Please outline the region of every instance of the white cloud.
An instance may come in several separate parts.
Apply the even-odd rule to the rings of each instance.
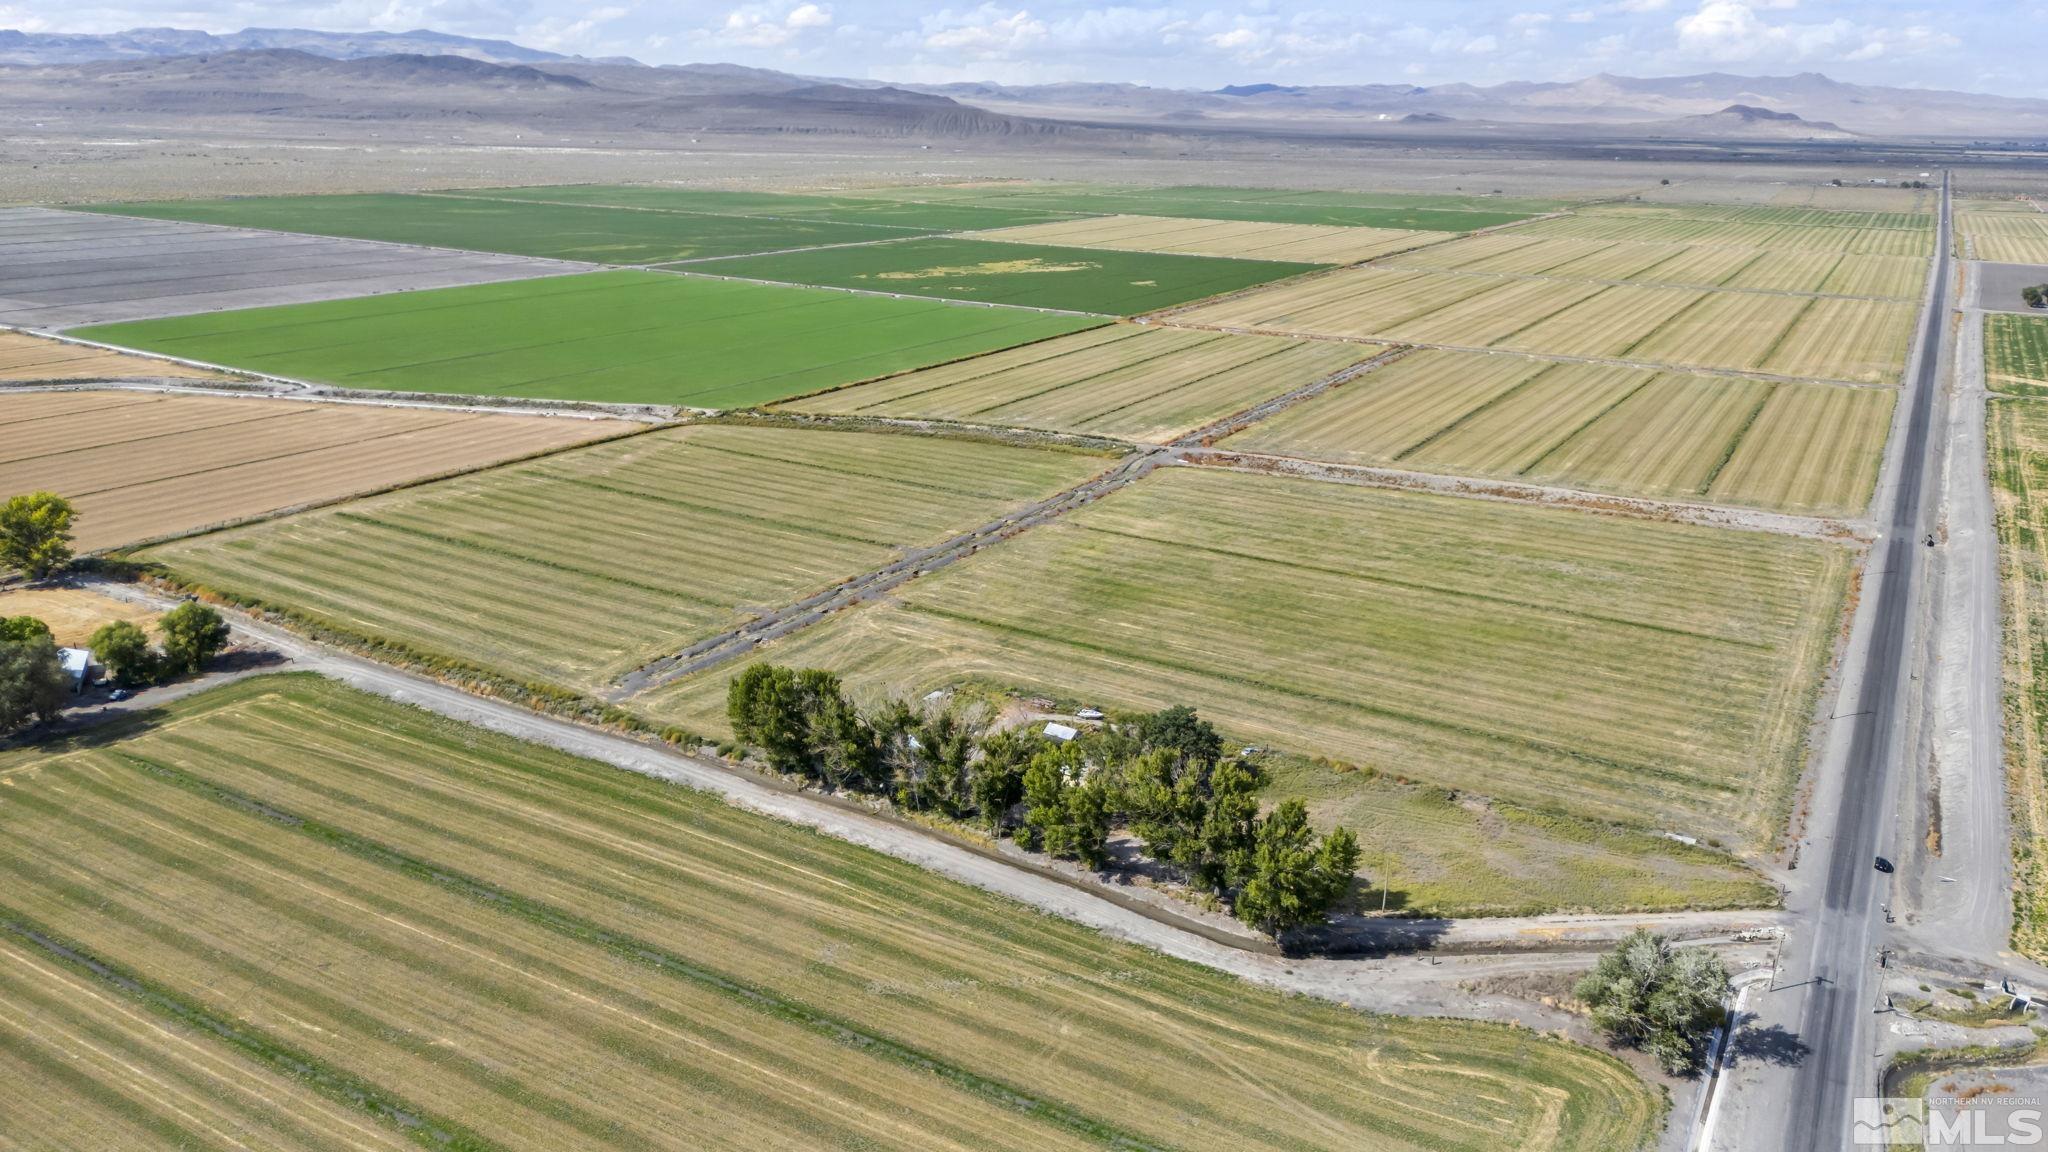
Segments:
[[[925,19],[924,47],[936,51],[961,54],[980,59],[1000,59],[1028,49],[1047,39],[1048,25],[1023,9],[1006,12],[992,4],[985,4],[965,14],[946,10]]]
[[[813,3],[805,3],[785,9],[756,4],[732,10],[719,27],[701,32],[698,38],[720,46],[752,48],[780,48],[790,45],[807,33],[832,27],[833,17],[829,8]]]

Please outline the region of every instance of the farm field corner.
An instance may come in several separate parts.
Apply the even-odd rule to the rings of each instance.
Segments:
[[[514,282],[97,326],[73,334],[113,344],[356,389],[723,408],[747,406],[1081,330],[1101,320],[678,276],[655,272],[621,270]]]
[[[1516,803],[1748,848],[1765,845],[1788,806],[1814,698],[1828,661],[1854,552],[1836,543],[1199,468],[1174,468],[762,650],[761,660],[839,670],[856,692],[911,694],[976,680],[1070,702],[1137,710],[1187,703],[1244,740]],[[725,685],[743,666],[738,661],[627,699],[627,708],[706,731],[724,731]]]
[[[231,1126],[281,1148],[389,1147],[422,1134],[469,1148],[1228,1148],[1520,1149],[1621,1152],[1651,1137],[1661,1109],[1657,1095],[1616,1059],[1523,1030],[1478,1023],[1391,1019],[1270,992],[1015,906],[891,858],[724,806],[717,800],[381,701],[306,675],[253,678],[74,742],[0,756],[9,787],[0,809],[0,932],[7,1066],[39,1120],[82,1142],[192,1143],[212,1126]],[[97,1054],[91,1081],[77,1076],[79,1046]]]
[[[703,273],[779,282],[1123,316],[1184,304],[1317,270],[1316,264],[1009,243],[959,238],[934,238],[698,262],[689,267]]]
[[[402,643],[415,651],[590,693],[638,666],[703,638],[1082,482],[1113,465],[1106,456],[886,433],[692,424],[145,550],[139,558],[162,564],[181,579],[298,612],[328,626]]]
[[[265,396],[202,396],[123,390],[0,392],[0,494],[50,490],[70,499],[76,511],[74,547],[84,552],[126,546],[619,435],[640,427],[623,421],[302,402]]]

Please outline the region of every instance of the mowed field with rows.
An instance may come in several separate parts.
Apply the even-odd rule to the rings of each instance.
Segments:
[[[2001,313],[1986,313],[1985,345],[1987,382],[1991,390],[2025,394],[2048,394],[2048,317],[2034,317]]]
[[[0,1052],[20,1122],[55,1146],[178,1147],[561,1149],[1296,1149],[1300,1148],[1626,1150],[1654,1134],[1659,1098],[1616,1059],[1519,1028],[1368,1016],[1168,959],[848,844],[726,807],[718,800],[357,694],[325,680],[260,677],[172,705],[157,720],[1,758]]]
[[[99,326],[77,331],[92,339],[272,374],[359,389],[719,408],[748,406],[1089,328],[1099,321],[1009,309],[991,309],[623,270],[609,272]]]
[[[1957,225],[1967,244],[1966,252],[1972,259],[2003,263],[2048,265],[2048,214],[2025,205],[2001,205],[1996,210],[1964,210],[1958,214]]]
[[[1102,456],[889,434],[694,425],[149,550],[144,556],[211,588],[286,607],[353,632],[395,639],[433,656],[465,660],[511,676],[592,691],[637,666],[763,612],[821,590],[1081,482],[1112,463]]]
[[[975,233],[973,238],[1011,242],[1336,264],[1349,264],[1443,239],[1439,232],[1131,216],[1109,216],[1013,227]]]
[[[1160,470],[1130,487],[763,650],[765,660],[839,669],[858,691],[921,693],[973,679],[1108,708],[1190,704],[1248,742],[1331,756],[1487,796],[1740,842],[1758,840],[1783,816],[1819,678],[1827,662],[1854,553],[1835,543],[1198,468]],[[707,731],[722,731],[725,687],[737,664],[649,690],[627,706]]]
[[[1236,330],[1416,343],[1759,373],[1860,383],[1894,383],[1902,369],[1915,308],[1910,302],[1700,290],[1648,285],[1544,280],[1374,267],[1337,270],[1175,312],[1171,322]]]
[[[1370,358],[1376,350],[1354,344],[1211,333],[1180,329],[1116,325],[785,403],[778,408],[803,412],[946,420],[1082,433],[1161,444],[1299,387],[1307,386]]]
[[[1789,512],[1839,516],[1861,513],[1874,487],[1895,398],[1891,389],[1779,382],[1421,349],[1268,418],[1221,442],[1222,448],[1427,472],[1480,475],[1623,494],[1753,506]]]
[[[0,381],[18,382],[156,379],[220,380],[229,378],[222,373],[165,360],[133,355],[11,331],[0,331]]]
[[[1531,236],[1514,229],[1425,247],[1384,258],[1385,266],[1568,279],[1669,284],[1674,286],[1917,299],[1924,289],[1929,264],[1925,256],[1869,255],[1806,249],[1778,250],[1727,245],[1694,245]]]
[[[136,390],[0,392],[0,494],[50,489],[70,499],[76,510],[74,547],[83,553],[126,545],[425,479],[620,434],[637,427],[629,422],[314,403],[259,397],[203,397]]]
[[[2037,961],[2048,962],[2048,401],[1994,396],[1987,401],[1990,476],[2001,556],[2004,681],[2004,735],[2014,857],[2014,948]]]
[[[992,242],[974,239],[936,238],[705,261],[689,267],[710,275],[1122,316],[1160,309],[1291,277],[1315,269],[1316,264]]]
[[[1745,221],[1717,214],[1618,212],[1584,212],[1532,221],[1513,230],[1517,235],[1625,242],[1669,243],[1791,251],[1829,252],[1876,256],[1931,256],[1934,237],[1933,216],[1918,217],[1925,224],[1907,227],[1885,226],[1882,216],[1855,222],[1861,214],[1849,214],[1851,222],[1836,226],[1763,220]]]

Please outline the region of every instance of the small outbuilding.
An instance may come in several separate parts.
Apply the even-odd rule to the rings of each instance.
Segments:
[[[1079,735],[1078,730],[1072,726],[1056,722],[1046,722],[1042,732],[1048,737],[1056,741],[1063,743],[1073,740]]]
[[[60,667],[70,681],[73,694],[81,693],[89,680],[92,663],[92,655],[91,650],[67,647],[58,649]]]

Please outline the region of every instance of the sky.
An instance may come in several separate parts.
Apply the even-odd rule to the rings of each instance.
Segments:
[[[1186,4],[1102,4],[1076,0],[953,0],[596,0],[75,0],[0,0],[0,27],[36,32],[105,32],[145,25],[231,32],[248,26],[403,31],[421,27],[589,56],[626,55],[650,64],[724,61],[816,75],[933,83],[972,79],[1016,84],[1084,80],[1212,89],[1230,83],[1493,83],[1508,80],[1570,80],[1601,72],[1643,76],[1715,71],[1762,75],[1814,70],[1851,82],[2031,95],[2039,88],[2048,22],[2028,0],[1597,0],[1556,4],[1517,0],[1351,0],[1347,3],[1201,0]]]

